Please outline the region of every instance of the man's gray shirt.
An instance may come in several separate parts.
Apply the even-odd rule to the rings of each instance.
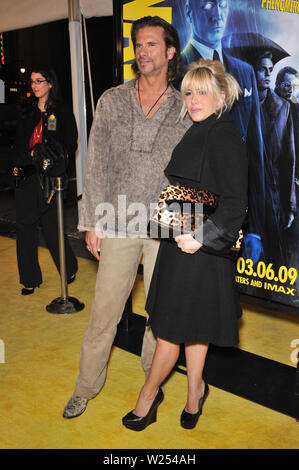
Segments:
[[[161,191],[168,183],[164,170],[170,159],[172,151],[190,126],[192,121],[187,116],[182,123],[178,118],[182,105],[180,93],[174,88],[165,101],[151,118],[146,118],[136,98],[135,79],[108,90],[99,98],[89,138],[83,195],[80,210],[78,229],[93,231],[99,229],[98,221],[105,215],[103,203],[109,203],[115,214],[115,232],[120,236],[140,236],[140,226],[146,227],[149,214],[150,204],[155,204]],[[105,227],[107,234],[113,235],[114,222],[110,220],[109,227]],[[142,203],[146,210],[146,214],[139,211],[140,206],[135,203]],[[124,225],[128,229],[126,234],[123,229]],[[134,221],[138,220],[138,224],[134,226]],[[141,235],[146,237],[146,232]]]

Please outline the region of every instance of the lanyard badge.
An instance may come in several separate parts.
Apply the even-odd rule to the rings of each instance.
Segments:
[[[54,114],[51,114],[48,119],[48,131],[56,131],[56,127],[57,123],[56,118]]]

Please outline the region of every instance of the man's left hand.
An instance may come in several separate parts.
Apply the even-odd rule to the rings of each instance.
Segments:
[[[175,238],[176,243],[177,241],[177,246],[184,252],[189,254],[193,254],[199,250],[201,247],[203,245],[193,238],[191,234],[185,234],[179,236]]]

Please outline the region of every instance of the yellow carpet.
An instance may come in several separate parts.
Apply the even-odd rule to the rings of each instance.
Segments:
[[[143,374],[140,363],[140,358],[117,348],[113,348],[106,384],[100,395],[89,402],[86,412],[78,418],[69,421],[62,418],[63,407],[72,393],[77,374],[81,340],[87,324],[92,300],[97,266],[95,262],[80,258],[77,281],[69,286],[69,295],[76,297],[85,304],[85,309],[78,313],[70,315],[54,315],[47,312],[45,306],[60,294],[60,279],[46,249],[40,248],[39,252],[44,281],[40,289],[30,296],[21,296],[17,270],[14,240],[0,236],[1,269],[1,297],[0,338],[6,357],[0,356],[0,421],[1,449],[295,449],[299,448],[298,425],[295,419],[256,404],[213,387],[197,427],[190,431],[182,429],[179,424],[179,416],[185,403],[186,389],[186,377],[176,371],[167,383],[164,401],[159,408],[157,422],[139,434],[128,430],[121,425],[121,417],[134,407],[138,392],[143,382]],[[245,350],[292,366],[290,341],[299,337],[298,320],[290,316],[245,306],[240,330],[240,347]],[[133,312],[144,315],[144,295],[141,276],[138,276],[133,292]]]

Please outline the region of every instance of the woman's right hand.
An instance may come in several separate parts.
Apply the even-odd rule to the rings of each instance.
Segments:
[[[175,237],[175,242],[176,240],[177,245],[181,250],[182,251],[189,254],[193,254],[199,250],[202,246],[202,244],[197,241],[197,240],[193,238],[191,234],[185,234]]]
[[[87,231],[85,236],[86,246],[87,248],[98,261],[100,258],[99,254],[101,247],[102,238],[100,233],[93,231]]]

